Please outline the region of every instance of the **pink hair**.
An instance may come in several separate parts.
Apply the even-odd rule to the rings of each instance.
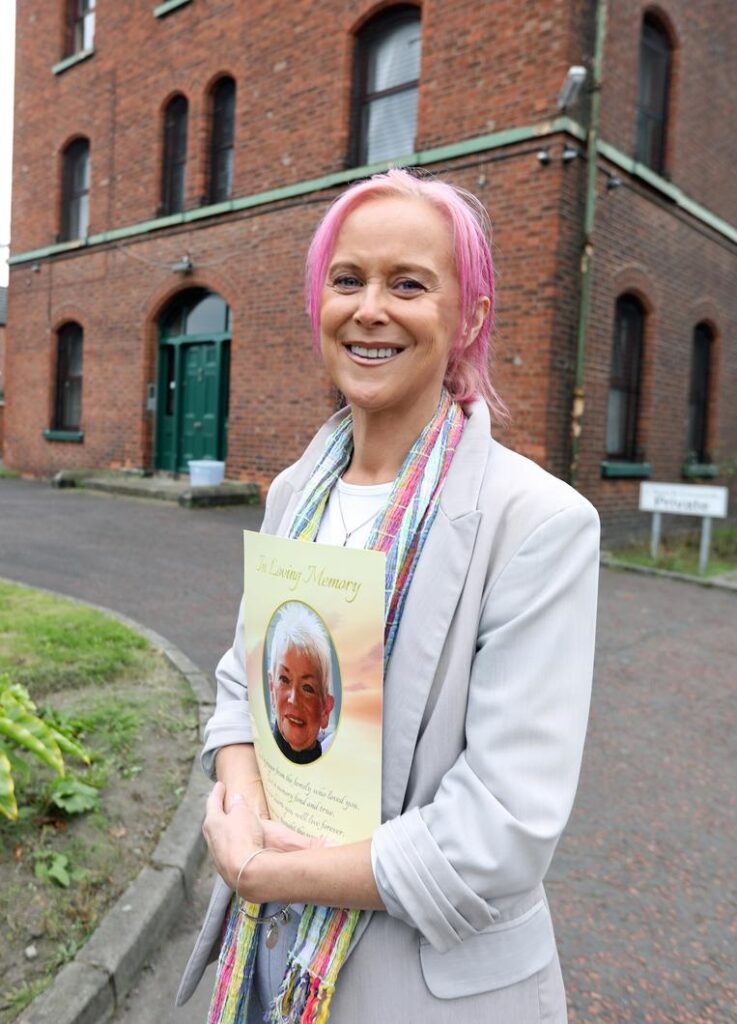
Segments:
[[[459,329],[450,357],[444,384],[455,401],[466,402],[482,397],[496,417],[506,418],[506,407],[491,383],[488,370],[490,340],[494,317],[494,272],[489,242],[490,226],[487,213],[478,199],[467,191],[437,179],[417,176],[403,169],[392,169],[353,185],[333,202],[316,230],[307,254],[305,290],[306,307],[311,323],[315,347],[319,349],[321,297],[336,239],[346,217],[361,203],[374,198],[397,196],[423,200],[437,208],[450,224],[461,296],[461,315]],[[490,298],[490,308],[473,343],[463,346],[467,325],[473,322],[478,302],[481,297]]]

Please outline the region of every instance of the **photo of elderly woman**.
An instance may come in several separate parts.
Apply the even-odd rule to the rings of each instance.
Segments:
[[[291,601],[279,606],[267,629],[264,660],[274,740],[282,754],[295,764],[309,764],[320,758],[333,738],[334,730],[331,726],[331,714],[335,706],[334,687],[339,684],[337,665],[328,631],[317,613],[300,601]]]

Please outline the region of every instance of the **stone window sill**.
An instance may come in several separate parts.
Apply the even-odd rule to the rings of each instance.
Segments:
[[[643,463],[612,461],[605,461],[601,463],[601,472],[602,478],[609,479],[622,479],[626,478],[637,479],[644,479],[649,478],[652,474],[652,466],[648,463]]]
[[[60,74],[79,63],[88,59],[93,56],[95,52],[94,47],[86,50],[80,51],[65,58],[52,66],[51,70],[54,75]]]
[[[49,429],[43,431],[43,436],[46,441],[79,443],[83,442],[84,437],[84,433],[80,431],[73,431]]]
[[[696,478],[713,478],[718,476],[719,468],[716,464],[706,463],[689,463],[682,466],[682,476],[687,479]]]
[[[190,3],[192,0],[167,0],[153,8],[153,13],[154,17],[159,18],[163,17],[175,10]]]

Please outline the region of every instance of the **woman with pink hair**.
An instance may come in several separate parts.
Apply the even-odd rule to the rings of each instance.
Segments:
[[[188,998],[209,959],[220,954],[209,1024],[267,1021],[348,1024],[447,1024],[561,1024],[567,1020],[565,996],[543,879],[572,806],[581,761],[592,673],[598,558],[598,517],[579,493],[491,438],[490,418],[505,415],[488,373],[494,305],[494,281],[486,213],[473,196],[445,182],[394,169],[353,186],[335,201],[318,228],[307,257],[306,293],[315,344],[347,406],[324,425],[298,462],[278,477],[269,492],[263,528],[266,532],[344,546],[376,548],[386,553],[385,671],[381,826],[366,841],[342,847],[320,847],[268,820],[252,744],[243,659],[242,621],[233,646],[218,665],[218,704],[206,732],[203,765],[217,782],[209,800],[204,831],[219,877],[201,936],[183,978],[178,1001]]]

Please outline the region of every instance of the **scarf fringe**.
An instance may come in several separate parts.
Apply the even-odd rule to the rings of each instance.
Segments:
[[[280,988],[265,1019],[268,1024],[324,1024],[328,1019],[330,1006],[338,973],[343,963],[360,916],[360,911],[308,906],[304,912],[294,950],[290,953],[286,972]],[[310,958],[306,964],[303,957]]]
[[[257,924],[240,912],[241,900],[234,893],[226,920],[218,963],[216,981],[208,1013],[207,1024],[240,1024],[246,1020],[251,985],[243,985],[243,979],[252,977],[258,943],[256,939]],[[261,908],[256,904],[244,903],[245,910],[251,915],[258,916]]]

